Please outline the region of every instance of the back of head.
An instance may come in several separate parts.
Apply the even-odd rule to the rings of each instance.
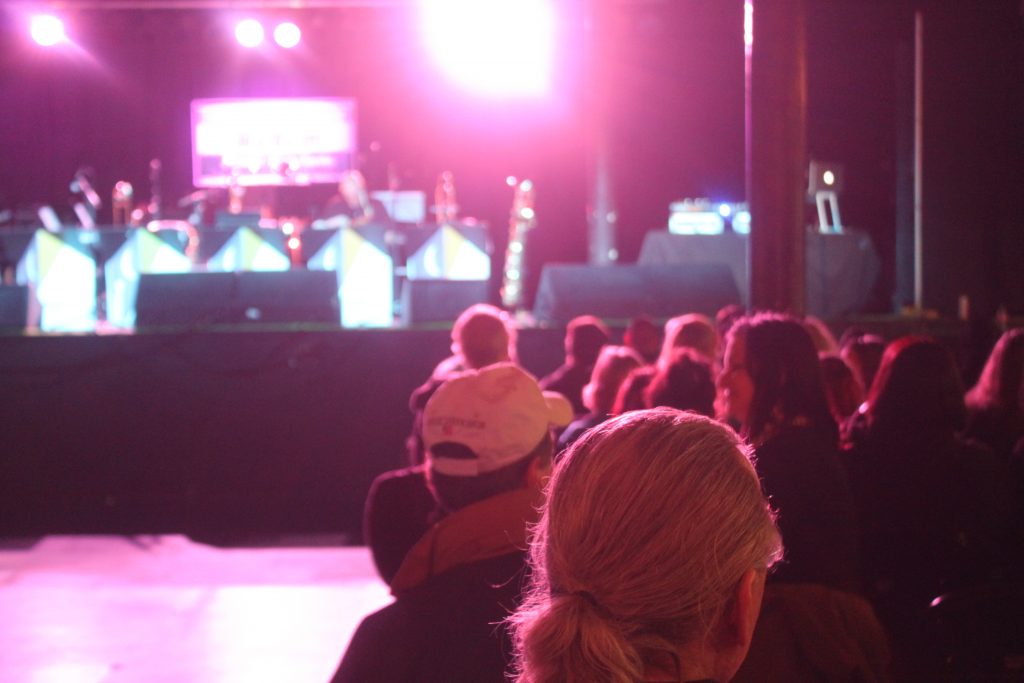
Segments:
[[[748,437],[755,440],[763,436],[766,429],[782,426],[797,420],[832,438],[837,438],[837,428],[829,409],[817,352],[809,334],[801,322],[789,316],[772,313],[761,313],[737,322],[730,332],[730,338],[743,336],[746,347],[746,369],[755,387],[745,428]]]
[[[514,355],[515,339],[514,328],[507,314],[494,306],[486,304],[475,304],[464,311],[455,322],[452,331],[452,352],[462,358],[466,367],[477,369],[496,363],[510,360],[515,361]]]
[[[661,348],[661,329],[649,318],[645,316],[639,316],[631,319],[624,333],[624,344],[637,351],[646,363],[652,363],[656,361]]]
[[[513,618],[521,683],[643,681],[645,664],[668,656],[678,660],[681,647],[702,641],[713,629],[738,580],[752,568],[768,568],[781,554],[781,542],[755,472],[734,431],[709,419],[665,408],[627,413],[590,431],[573,446],[558,465],[550,485],[548,502],[531,548],[533,586],[521,610]]]
[[[660,362],[667,362],[670,358],[673,349],[683,347],[694,349],[712,362],[717,361],[720,340],[715,326],[707,316],[694,313],[674,317],[665,323],[665,336],[661,354],[659,358]]]
[[[451,511],[499,494],[526,486],[526,474],[534,459],[546,467],[553,453],[551,426],[566,426],[572,418],[572,407],[561,394],[542,392],[532,376],[512,363],[499,363],[480,369],[455,374],[437,389],[424,408],[423,436],[427,454],[427,472],[432,491],[443,507]]]
[[[642,365],[642,360],[636,352],[628,347],[615,345],[603,347],[592,372],[590,382],[583,387],[582,397],[584,405],[595,414],[610,413],[614,407],[616,397],[622,383],[632,370]]]
[[[648,407],[646,400],[646,390],[655,376],[657,369],[654,365],[644,365],[633,370],[623,381],[620,387],[611,414],[618,415],[630,411],[643,409]]]
[[[1018,415],[1024,414],[1024,327],[1004,332],[994,347],[988,358],[978,381],[966,396],[968,406],[974,410],[992,408]]]
[[[654,407],[663,406],[692,411],[710,417],[714,415],[715,386],[712,376],[710,364],[691,349],[679,348],[674,351],[668,363],[660,365],[656,374],[645,392],[646,407]]]
[[[841,357],[857,375],[865,392],[870,391],[875,376],[879,368],[886,344],[882,337],[870,334],[853,335],[843,343],[840,350]]]
[[[835,354],[839,352],[839,345],[832,332],[824,322],[815,316],[807,315],[802,321],[804,326],[811,338],[816,350],[820,353]]]
[[[819,358],[821,366],[826,393],[829,405],[836,422],[841,424],[855,412],[863,401],[864,392],[859,380],[853,371],[841,357],[833,354],[822,353]]]
[[[908,336],[897,339],[887,347],[867,401],[866,410],[871,431],[913,433],[938,432],[951,433],[963,427],[966,417],[962,382],[952,354],[934,339],[918,336]]]
[[[566,354],[576,364],[591,368],[597,360],[601,350],[610,341],[610,333],[602,321],[596,317],[587,315],[577,317],[570,321],[567,327],[565,341]]]

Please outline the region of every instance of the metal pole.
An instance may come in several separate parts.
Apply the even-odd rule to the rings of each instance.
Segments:
[[[923,11],[917,10],[915,14],[914,92],[914,168],[913,191],[914,223],[914,306],[917,311],[922,311],[924,307],[923,300],[923,215],[922,198],[923,176],[923,86],[924,28]]]

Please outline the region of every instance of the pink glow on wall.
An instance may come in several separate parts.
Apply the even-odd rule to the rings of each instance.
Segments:
[[[488,96],[541,96],[547,91],[551,78],[554,44],[555,17],[553,9],[547,0],[425,0],[422,7],[422,23],[426,44],[439,67],[459,86]]]

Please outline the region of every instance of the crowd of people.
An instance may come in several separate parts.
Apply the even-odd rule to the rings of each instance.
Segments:
[[[887,341],[852,329],[838,339],[818,320],[728,307],[712,318],[690,312],[662,325],[643,317],[630,321],[620,343],[602,320],[584,315],[566,326],[564,365],[539,380],[517,364],[515,326],[502,310],[482,304],[467,308],[452,328],[452,353],[411,396],[410,467],[380,475],[371,488],[365,508],[364,535],[381,577],[390,585],[395,602],[362,621],[341,661],[333,681],[615,681],[850,681],[933,680],[964,664],[943,649],[933,607],[954,597],[997,594],[1019,600],[1024,554],[1024,329],[1007,330],[995,345],[977,383],[966,393],[954,355],[936,339],[915,335]],[[991,646],[992,662],[971,661],[971,667],[1009,666]]]

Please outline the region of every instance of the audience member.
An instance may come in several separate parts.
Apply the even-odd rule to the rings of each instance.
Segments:
[[[862,525],[862,562],[871,598],[889,627],[902,659],[920,654],[926,643],[925,610],[932,599],[945,591],[995,579],[1007,514],[994,455],[986,448],[963,441],[956,434],[966,419],[960,377],[952,355],[936,341],[926,337],[904,337],[889,344],[865,405],[845,427],[850,448],[845,455]]]
[[[807,315],[803,318],[803,325],[811,338],[817,353],[835,354],[839,354],[839,345],[832,332],[824,322],[815,316]]]
[[[851,335],[848,339],[844,336],[844,340],[841,346],[840,355],[858,378],[865,393],[870,392],[873,381],[879,367],[886,344],[882,337],[870,334]]]
[[[725,406],[754,447],[756,467],[774,509],[786,546],[786,559],[768,579],[761,625],[756,631],[747,661],[737,674],[737,683],[772,681],[887,681],[889,653],[884,631],[869,603],[858,595],[856,512],[837,449],[837,429],[829,411],[816,350],[808,332],[795,318],[774,314],[761,314],[736,322],[728,337],[723,371],[719,380]]]
[[[675,408],[679,410],[692,411],[708,417],[714,417],[715,384],[712,378],[711,364],[691,348],[676,348],[667,362],[660,364],[651,382],[647,387],[644,394],[646,407],[651,408],[662,406]]]
[[[631,319],[625,331],[623,344],[633,349],[642,357],[645,364],[653,364],[657,359],[660,352],[662,342],[661,337],[661,329],[649,318],[645,316],[640,316]]]
[[[966,434],[989,445],[1002,460],[1008,461],[1014,446],[1024,435],[1024,327],[1005,332],[993,348],[985,364],[978,382],[968,391],[965,398],[968,415]]]
[[[583,402],[588,411],[585,415],[575,420],[563,431],[558,440],[557,452],[561,452],[589,429],[607,420],[612,414],[620,386],[629,373],[642,365],[642,358],[632,348],[610,345],[603,348],[593,369],[590,381],[583,389],[582,394]]]
[[[648,408],[645,393],[647,388],[657,372],[657,367],[653,365],[644,365],[631,371],[623,381],[619,389],[612,412],[615,415],[620,415],[626,412]]]
[[[694,349],[704,357],[715,367],[717,366],[720,342],[715,326],[707,316],[701,314],[689,313],[668,320],[665,325],[665,335],[659,359],[659,363],[667,363],[670,359],[674,349],[682,347]]]
[[[424,407],[441,384],[456,373],[466,369],[478,369],[496,363],[515,359],[516,331],[507,314],[493,306],[478,304],[468,307],[456,320],[451,333],[453,355],[441,362],[426,382],[414,391],[410,399],[410,408],[413,413],[413,429],[407,441],[411,467],[380,474],[371,485],[364,510],[363,528],[364,540],[370,549],[377,569],[383,579],[390,584],[407,552],[442,514],[428,488],[423,460],[422,418]]]
[[[733,324],[747,315],[744,307],[739,304],[728,304],[719,309],[715,316],[715,326],[720,340],[725,340],[729,331]]]
[[[787,544],[787,558],[774,577],[776,581],[816,583],[844,590],[858,589],[855,513],[853,503],[837,450],[837,428],[829,410],[817,355],[806,327],[791,317],[775,314],[759,314],[735,323],[728,337],[724,366],[718,382],[726,412],[741,425],[743,433],[755,448],[756,465],[766,490],[779,514],[779,525]]]
[[[513,619],[519,683],[686,681],[729,681],[745,656],[759,611],[766,572],[781,554],[780,539],[748,458],[732,431],[705,418],[668,409],[626,413],[590,431],[571,448],[552,478],[548,502],[531,548],[532,581],[527,600]]]
[[[391,584],[395,602],[362,620],[333,678],[334,683],[371,681],[410,682],[505,681],[509,643],[499,624],[518,603],[530,526],[537,521],[553,453],[552,425],[564,426],[572,416],[568,402],[559,394],[542,394],[534,378],[509,362],[454,375],[437,390],[427,404],[424,416],[424,437],[427,448],[427,472],[432,493],[447,515],[432,527],[408,553]]]
[[[560,393],[568,398],[577,416],[587,411],[582,399],[582,389],[589,380],[602,348],[610,341],[609,331],[602,321],[593,316],[580,316],[570,321],[567,327],[564,341],[565,349],[565,362],[553,372],[541,379],[540,384],[543,389]]]
[[[839,424],[843,424],[859,407],[863,401],[864,393],[859,380],[853,371],[841,357],[833,354],[820,353],[819,358],[829,407],[834,420]]]

